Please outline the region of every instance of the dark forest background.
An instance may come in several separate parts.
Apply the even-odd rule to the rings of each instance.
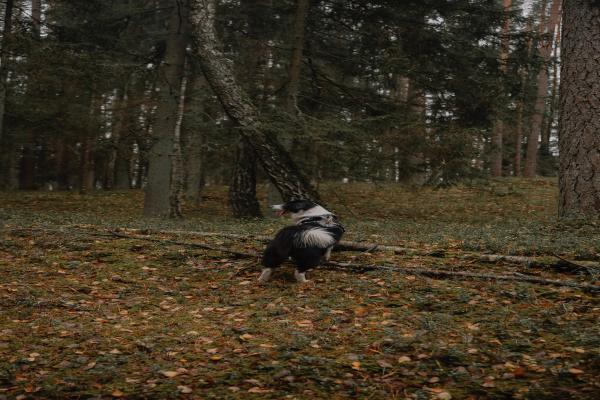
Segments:
[[[257,109],[262,129],[277,140],[312,184],[324,181],[382,181],[421,185],[446,186],[467,179],[507,176],[557,175],[557,105],[559,78],[560,0],[538,0],[525,4],[521,1],[467,0],[447,1],[225,0],[216,2],[216,47],[223,52],[247,98]],[[161,190],[179,191],[182,199],[197,203],[204,184],[231,185],[230,198],[236,216],[258,215],[253,187],[268,180],[251,146],[239,131],[239,122],[223,109],[218,94],[205,78],[195,26],[186,19],[194,5],[184,0],[47,0],[7,0],[2,3],[3,22],[0,109],[3,119],[1,131],[0,188],[7,190],[95,190],[141,188],[147,186],[152,155],[163,149],[174,166]],[[170,140],[164,143],[166,126]]]

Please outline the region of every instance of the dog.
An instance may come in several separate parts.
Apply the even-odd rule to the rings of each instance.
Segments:
[[[267,283],[274,269],[290,258],[296,265],[294,276],[297,282],[302,283],[307,282],[306,271],[319,265],[323,259],[329,260],[332,248],[340,241],[345,229],[334,214],[317,204],[309,200],[293,200],[282,204],[270,206],[280,216],[288,215],[295,224],[285,227],[278,232],[274,238],[267,246],[263,254],[262,261],[263,269],[259,279],[259,283]]]

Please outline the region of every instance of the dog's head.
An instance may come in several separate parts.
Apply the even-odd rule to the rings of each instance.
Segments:
[[[289,216],[292,220],[296,221],[302,218],[307,217],[327,215],[331,215],[333,214],[321,206],[309,200],[293,200],[282,204],[270,206],[279,216]]]

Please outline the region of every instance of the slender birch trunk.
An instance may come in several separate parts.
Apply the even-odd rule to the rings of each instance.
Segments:
[[[187,15],[189,11],[187,0],[173,0],[169,2],[173,7],[169,21],[164,60],[159,69],[158,84],[159,92],[155,123],[152,128],[153,142],[148,152],[148,160],[147,183],[145,191],[144,210],[144,216],[166,217],[170,215],[172,209],[170,192],[172,173],[172,158],[174,146],[174,136],[177,120],[177,114],[181,93],[181,83],[184,76],[184,68],[187,39]]]

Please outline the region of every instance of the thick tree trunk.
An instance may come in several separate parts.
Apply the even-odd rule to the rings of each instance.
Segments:
[[[600,39],[600,3],[589,0],[565,0],[563,8],[563,32],[561,50],[562,57],[559,141],[560,163],[559,185],[560,189],[559,208],[559,216],[564,217],[586,216],[597,218],[600,214],[600,108],[598,102],[600,98]]]
[[[298,111],[297,98],[301,74],[301,69],[305,38],[305,27],[310,5],[310,0],[296,0],[296,14],[295,12],[293,47],[288,72],[288,81],[285,104],[286,111],[291,114],[296,114]]]
[[[183,125],[182,140],[183,143],[182,148],[184,157],[185,169],[185,198],[188,203],[199,206],[201,190],[204,185],[203,176],[206,142],[206,134],[202,129],[198,129],[197,125],[188,126],[186,122],[187,118]],[[204,121],[205,110],[203,102],[204,98],[203,93],[207,90],[203,76],[194,73],[193,68],[190,76],[188,85],[189,89],[186,98],[186,110],[193,113],[198,116],[198,121]]]
[[[233,178],[230,185],[229,198],[233,213],[235,217],[239,218],[258,217],[262,216],[260,208],[256,195],[256,159],[252,147],[243,136],[238,142],[233,174]]]
[[[169,32],[166,42],[165,58],[159,69],[158,86],[160,90],[155,123],[153,127],[153,138],[154,142],[148,152],[148,170],[147,183],[145,191],[144,216],[166,217],[170,215],[171,205],[170,191],[172,172],[172,157],[174,146],[174,135],[177,117],[178,106],[181,95],[181,84],[184,74],[184,67],[187,38],[187,31],[186,33],[188,6],[179,0],[174,0],[170,2],[173,6],[168,28]]]
[[[299,170],[287,152],[276,139],[273,133],[268,133],[260,123],[257,110],[247,96],[236,82],[230,63],[218,48],[218,42],[213,24],[215,8],[214,0],[195,0],[196,7],[192,19],[196,27],[198,38],[198,49],[201,65],[208,82],[219,99],[227,114],[240,128],[241,134],[248,139],[265,171],[284,199],[303,198],[319,201],[319,196]]]
[[[245,71],[247,84],[245,88],[253,104],[265,104],[265,91],[263,87],[268,63],[268,33],[272,22],[269,18],[273,0],[243,0],[242,4],[243,10],[247,16],[248,24],[248,36],[242,54],[245,61]],[[262,217],[256,194],[256,169],[257,160],[251,145],[243,137],[238,140],[232,177],[229,189],[229,200],[234,216],[239,218],[248,217]]]
[[[541,32],[551,36],[542,41],[539,52],[544,64],[539,72],[537,82],[537,93],[534,113],[532,117],[532,128],[528,138],[525,163],[524,176],[528,178],[536,177],[537,169],[538,143],[542,134],[543,123],[548,93],[548,62],[550,58],[552,50],[553,37],[560,18],[560,12],[561,0],[553,0],[550,17]],[[545,10],[541,12],[545,14]]]

